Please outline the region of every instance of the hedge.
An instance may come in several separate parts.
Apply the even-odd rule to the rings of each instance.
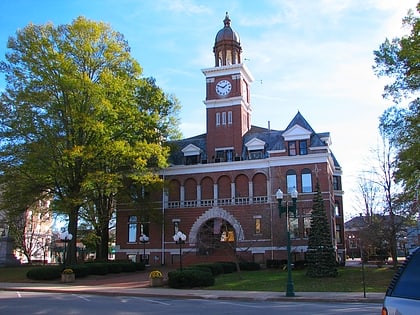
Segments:
[[[200,270],[188,269],[182,270],[172,271],[168,273],[168,283],[169,287],[174,288],[187,288],[202,287],[211,286],[215,284],[215,279],[211,272]]]
[[[63,268],[60,266],[46,266],[42,267],[36,267],[29,270],[28,269],[27,275],[26,273],[27,278],[34,280],[53,280],[58,279],[61,277],[61,273]]]

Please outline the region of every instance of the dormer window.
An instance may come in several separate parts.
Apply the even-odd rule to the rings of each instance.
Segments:
[[[306,155],[307,153],[307,142],[306,140],[303,140],[299,141],[299,154],[302,155]]]
[[[185,159],[185,165],[191,165],[198,164],[199,162],[199,155],[195,155],[191,156],[186,156]]]
[[[233,148],[225,148],[223,149],[216,149],[216,158],[215,162],[229,162],[233,161]]]
[[[250,160],[261,159],[263,158],[263,151],[261,150],[251,150],[253,151],[249,151],[249,158]]]
[[[247,148],[248,153],[248,157],[250,160],[257,159],[261,159],[264,157],[265,143],[265,142],[257,138],[254,138],[244,144]]]
[[[201,149],[196,146],[192,144],[190,144],[181,150],[183,152],[184,156],[185,165],[191,165],[198,164],[200,160]]]
[[[288,152],[289,156],[306,155],[308,151],[308,141],[311,136],[311,131],[304,128],[297,124],[291,127],[283,133],[284,140],[288,142]]]
[[[288,148],[289,156],[293,156],[297,155],[296,152],[296,141],[289,141],[288,144]]]

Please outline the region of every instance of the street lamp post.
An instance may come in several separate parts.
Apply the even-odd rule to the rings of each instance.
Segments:
[[[363,291],[363,295],[365,299],[366,297],[366,290],[365,273],[365,268],[363,250],[363,245],[361,235],[360,237],[360,252],[362,267],[362,275]]]
[[[64,268],[67,264],[67,257],[68,259],[67,250],[67,243],[71,241],[73,237],[73,235],[69,233],[67,232],[69,231],[65,231],[61,233],[60,238],[64,243],[64,247],[63,260]]]
[[[354,258],[355,254],[353,249],[355,246],[354,242],[355,240],[355,236],[352,234],[348,236],[349,242],[349,249],[351,256],[352,260],[354,260]]]
[[[186,235],[180,231],[178,231],[173,237],[174,241],[178,244],[179,244],[179,248],[180,264],[180,269],[182,272],[182,244],[184,244],[186,240]]]
[[[279,188],[276,193],[276,198],[278,202],[279,216],[281,217],[281,213],[286,213],[286,222],[287,244],[287,269],[288,275],[287,279],[286,294],[287,297],[291,297],[295,296],[294,289],[294,285],[292,277],[292,273],[291,254],[291,241],[290,236],[289,215],[289,211],[292,211],[294,213],[294,217],[296,217],[296,211],[297,207],[296,206],[298,193],[295,188],[291,193],[292,203],[289,207],[289,202],[285,200],[285,205],[282,205],[284,194]]]
[[[142,262],[143,262],[148,265],[148,259],[146,259],[145,247],[146,243],[150,242],[149,241],[149,237],[147,235],[143,234],[139,237],[139,241],[143,244],[143,257]]]

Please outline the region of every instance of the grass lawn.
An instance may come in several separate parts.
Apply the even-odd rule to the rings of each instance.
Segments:
[[[244,271],[239,273],[227,274],[216,277],[215,285],[205,289],[224,290],[272,291],[277,292],[286,291],[287,271],[276,269],[268,269],[258,271]],[[294,284],[294,288],[296,292],[363,292],[363,282],[362,269],[353,267],[344,267],[339,269],[338,277],[334,278],[310,278],[305,275],[306,270],[296,270],[292,272],[292,276]],[[395,272],[393,268],[365,268],[365,278],[366,292],[385,292]]]
[[[27,266],[23,265],[25,266],[13,267],[0,267],[0,282],[31,282],[31,280],[27,279],[26,276],[27,271],[35,267],[36,266]]]
[[[243,271],[236,273],[220,275],[216,277],[215,285],[204,289],[224,290],[263,291],[285,292],[286,288],[287,276],[287,271],[279,269],[265,269],[258,271]],[[363,292],[362,269],[357,267],[343,267],[339,269],[338,277],[334,278],[310,278],[305,275],[306,270],[296,270],[292,272],[295,292]],[[395,273],[394,269],[388,267],[382,268],[371,268],[365,268],[365,283],[367,292],[385,292],[392,278]],[[26,272],[34,266],[21,266],[19,267],[10,267],[0,268],[0,282],[31,282],[26,277]]]

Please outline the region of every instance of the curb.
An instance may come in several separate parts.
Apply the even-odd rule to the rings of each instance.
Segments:
[[[215,291],[193,290],[174,289],[144,288],[123,289],[120,287],[101,287],[97,287],[90,291],[90,288],[64,287],[51,288],[33,287],[15,286],[11,285],[6,287],[0,287],[1,291],[39,292],[61,293],[70,294],[81,294],[111,296],[130,296],[159,298],[192,299],[219,300],[266,301],[308,302],[331,302],[354,303],[383,303],[382,293],[378,296],[368,297],[364,298],[361,292],[360,297],[353,294],[337,293],[338,294],[330,293],[306,292],[296,293],[296,297],[288,297],[280,295],[285,293],[277,292],[260,292],[238,291]],[[380,294],[373,293],[375,296]]]

